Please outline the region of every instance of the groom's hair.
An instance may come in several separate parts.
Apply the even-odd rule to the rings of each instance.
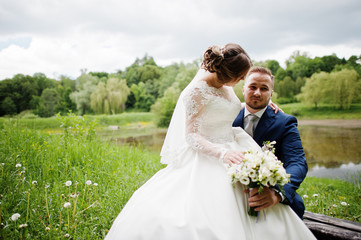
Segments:
[[[248,78],[251,74],[255,73],[259,73],[269,75],[271,78],[273,86],[274,84],[274,76],[272,74],[271,70],[267,68],[258,66],[253,66],[249,71],[247,74],[246,78]]]

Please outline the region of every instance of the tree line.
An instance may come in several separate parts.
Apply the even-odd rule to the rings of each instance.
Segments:
[[[37,73],[32,76],[20,74],[10,78],[0,81],[0,116],[10,116],[31,111],[34,117],[49,117],[59,113],[64,115],[70,111],[80,114],[117,114],[126,110],[143,111],[154,111],[159,126],[167,126],[180,93],[196,74],[200,64],[200,60],[196,60],[190,63],[174,63],[164,67],[158,66],[152,57],[145,55],[142,59],[137,58],[134,63],[127,67],[114,73],[98,72],[89,72],[82,68],[80,76],[74,79],[62,75],[58,80],[49,78],[41,73]],[[346,109],[350,108],[351,103],[361,103],[361,56],[352,56],[347,59],[341,59],[334,55],[311,58],[307,54],[296,51],[286,61],[285,69],[275,60],[260,61],[253,64],[269,68],[275,76],[275,92],[273,100],[281,104],[296,102],[310,103],[317,107],[322,103],[334,104],[336,108]],[[241,87],[236,87],[236,91],[241,98]]]

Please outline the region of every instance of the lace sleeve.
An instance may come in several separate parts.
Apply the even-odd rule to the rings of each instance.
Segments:
[[[201,88],[194,88],[184,100],[185,109],[186,113],[186,141],[190,146],[194,150],[207,154],[216,158],[222,161],[227,149],[220,147],[206,139],[200,132],[201,127],[204,120],[202,117],[206,105],[210,99]]]

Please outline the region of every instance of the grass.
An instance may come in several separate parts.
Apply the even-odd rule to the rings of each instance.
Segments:
[[[361,174],[354,176],[354,183],[339,180],[323,178],[307,177],[299,189],[298,192],[303,199],[306,207],[306,210],[312,212],[361,223],[361,213],[360,209],[361,205]]]
[[[300,103],[292,103],[290,104],[284,104],[280,105],[281,109],[287,113],[295,116],[299,119],[361,119],[361,104],[353,104],[349,110],[338,109],[332,105],[320,105],[317,109],[313,106],[307,105]]]
[[[164,166],[159,163],[159,154],[134,146],[122,146],[110,144],[100,139],[95,133],[98,127],[92,117],[80,118],[74,115],[62,118],[36,119],[32,122],[17,120],[1,119],[0,132],[0,239],[29,239],[33,238],[46,239],[60,239],[64,238],[79,239],[103,239],[115,218],[133,193],[137,189],[156,172]],[[356,176],[354,183],[337,180],[313,178],[306,178],[298,192],[305,199],[306,210],[352,221],[361,222],[360,211],[360,180],[361,176]],[[120,126],[125,131],[130,128],[126,134],[130,134],[140,127],[152,128],[148,114],[131,113],[117,116],[102,117],[100,121],[100,127],[112,124]],[[43,131],[56,124],[54,132]],[[20,214],[20,218],[16,218],[16,213]],[[47,127],[42,127],[43,122]]]
[[[159,162],[159,155],[135,147],[121,147],[102,142],[96,137],[91,137],[89,129],[81,132],[81,126],[72,125],[72,130],[61,134],[49,134],[39,131],[18,127],[16,122],[4,124],[0,132],[0,191],[1,195],[0,216],[0,239],[23,239],[37,238],[60,239],[68,237],[75,239],[103,239],[115,218],[135,190],[139,187],[157,171],[163,166]],[[20,218],[16,219],[16,213],[20,214]]]

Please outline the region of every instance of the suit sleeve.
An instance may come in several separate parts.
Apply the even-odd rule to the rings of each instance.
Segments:
[[[283,162],[287,173],[291,174],[290,183],[286,184],[283,188],[284,191],[289,204],[292,204],[295,197],[296,191],[306,176],[308,169],[303,148],[302,145],[300,135],[297,127],[298,123],[296,118],[292,116],[288,116],[284,123],[285,127],[283,132],[282,141],[278,147],[280,152],[281,159]]]

